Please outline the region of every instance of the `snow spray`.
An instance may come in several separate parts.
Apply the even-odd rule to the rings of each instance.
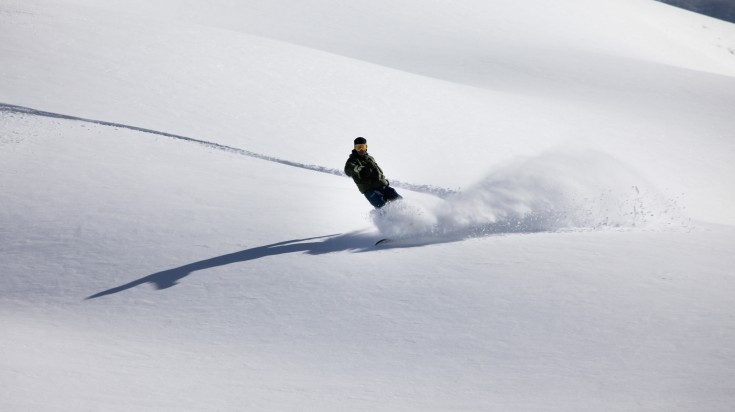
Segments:
[[[660,194],[636,171],[609,155],[594,151],[550,151],[535,157],[518,159],[496,167],[482,179],[464,191],[450,196],[430,210],[405,199],[373,212],[372,221],[385,237],[433,236],[463,238],[505,233],[532,233],[536,232],[638,228],[655,228],[675,225],[683,220],[675,203]]]

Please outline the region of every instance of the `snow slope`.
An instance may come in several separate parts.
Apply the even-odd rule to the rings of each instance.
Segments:
[[[649,1],[562,1],[552,9],[544,2],[461,2],[211,1],[95,2],[84,0],[0,0],[0,252],[0,409],[5,410],[280,410],[729,411],[735,403],[735,336],[733,258],[735,207],[734,178],[735,26]],[[407,200],[376,218],[350,180],[338,175],[355,136],[367,136],[371,151]],[[384,234],[405,238],[378,249],[372,243]]]

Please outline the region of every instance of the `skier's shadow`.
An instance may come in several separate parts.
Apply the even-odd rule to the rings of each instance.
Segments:
[[[182,279],[197,271],[253,260],[269,256],[300,252],[316,255],[350,250],[361,251],[368,251],[372,241],[368,235],[357,233],[331,235],[286,241],[244,250],[192,263],[179,267],[155,273],[125,284],[97,293],[86,298],[87,300],[118,293],[149,282],[157,289],[164,289],[174,286]]]

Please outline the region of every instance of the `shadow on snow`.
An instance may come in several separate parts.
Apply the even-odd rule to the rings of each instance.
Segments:
[[[182,279],[190,275],[194,272],[258,259],[266,257],[300,252],[312,255],[319,255],[337,252],[351,251],[357,253],[391,249],[420,247],[434,244],[451,243],[473,238],[510,234],[526,234],[535,233],[541,231],[517,230],[501,225],[488,225],[480,229],[468,230],[453,233],[435,234],[421,234],[392,240],[379,246],[373,244],[380,238],[374,234],[370,234],[363,232],[355,232],[344,234],[337,234],[285,241],[244,250],[196,262],[155,273],[125,284],[97,293],[86,298],[88,300],[122,292],[147,283],[151,284],[157,289],[166,289],[176,285]]]
[[[181,280],[194,272],[258,259],[266,257],[299,252],[314,255],[318,255],[343,251],[363,252],[373,250],[372,246],[376,236],[359,233],[354,233],[324,236],[286,241],[248,249],[196,262],[152,274],[131,282],[97,293],[86,298],[86,300],[93,299],[108,295],[119,293],[146,283],[152,284],[156,289],[165,289],[176,285]]]

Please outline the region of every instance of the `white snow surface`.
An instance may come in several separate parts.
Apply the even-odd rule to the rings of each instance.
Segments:
[[[732,411],[735,406],[735,114],[735,25],[646,0],[527,0],[523,2],[384,0],[127,0],[0,0],[0,411]],[[362,136],[404,200],[376,212],[341,171],[356,136]]]

